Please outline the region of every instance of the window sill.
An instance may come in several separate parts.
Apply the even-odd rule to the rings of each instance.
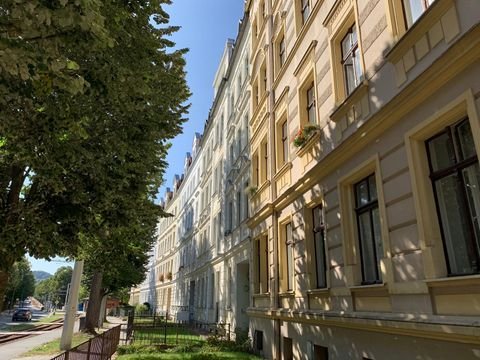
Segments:
[[[305,143],[305,144],[298,148],[296,152],[297,152],[297,155],[301,157],[305,155],[313,146],[313,145],[317,143],[320,138],[320,130],[315,130],[315,133],[312,135],[310,137]]]
[[[289,169],[290,170],[293,166],[291,162],[287,162],[281,166],[277,171],[273,177],[273,180],[276,180],[286,173]]]
[[[317,288],[319,289],[314,289],[308,290],[306,291],[308,295],[328,295],[330,293],[330,289],[328,288]]]
[[[363,285],[349,286],[350,291],[355,292],[368,291],[375,290],[379,290],[383,289],[387,290],[386,284],[385,282],[383,283],[375,284]]]
[[[474,274],[476,275],[454,276],[445,278],[429,279],[424,280],[428,287],[441,287],[462,286],[469,286],[473,285],[478,286],[480,283],[480,274]]]
[[[277,295],[281,298],[294,298],[295,296],[295,291],[287,291],[285,292],[280,293]]]
[[[262,185],[258,187],[257,191],[255,193],[252,197],[253,198],[257,196],[263,191],[270,185],[270,181],[269,180],[265,180],[262,184]]]
[[[403,56],[435,23],[441,19],[442,15],[446,13],[454,4],[454,0],[437,0],[431,5],[429,7],[420,17],[400,38],[390,51],[385,54],[385,58],[392,63],[398,63]]]
[[[270,295],[270,293],[268,292],[266,293],[261,293],[253,294],[252,296],[255,298],[262,298],[269,297]]]
[[[347,96],[333,111],[330,116],[330,119],[335,122],[338,122],[351,108],[355,104],[359,102],[364,95],[368,93],[369,85],[368,80],[363,80],[355,89],[352,93]]]

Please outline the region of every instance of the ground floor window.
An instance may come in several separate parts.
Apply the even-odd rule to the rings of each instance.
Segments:
[[[449,275],[464,275],[480,273],[480,171],[479,164],[469,120],[465,119],[455,124],[450,126],[426,141],[427,152],[431,179],[447,262],[447,266]]]
[[[354,185],[355,195],[355,210],[358,230],[358,236],[360,248],[360,253],[362,268],[362,283],[366,284],[381,283],[380,261],[383,251],[382,244],[379,209],[375,177],[375,172],[360,181]]]

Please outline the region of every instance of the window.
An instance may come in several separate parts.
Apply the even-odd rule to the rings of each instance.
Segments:
[[[268,178],[268,160],[269,162],[268,153],[268,143],[265,139],[263,143],[261,145],[261,158],[262,160],[260,166],[260,183],[259,185],[263,184]]]
[[[312,209],[313,221],[313,229],[314,251],[315,263],[316,285],[317,288],[323,288],[327,287],[326,276],[326,260],[325,237],[325,228],[323,210],[322,204]]]
[[[406,24],[408,28],[412,26],[418,19],[435,0],[402,0],[403,2],[404,13]]]
[[[244,207],[243,218],[244,220],[248,218],[249,214],[248,194],[247,190],[249,186],[249,183],[247,182],[245,182],[244,197],[244,203],[243,201]]]
[[[366,284],[381,283],[380,266],[380,258],[383,253],[382,244],[379,211],[375,178],[375,174],[372,174],[354,185],[355,199],[355,209],[357,224],[358,237],[359,241],[362,271],[362,284]]]
[[[447,270],[450,275],[464,275],[480,273],[480,170],[472,132],[468,118],[460,122],[447,128],[426,141],[427,153],[430,170],[430,174],[447,262]]]
[[[283,337],[283,355],[282,359],[285,360],[293,360],[293,348],[292,339],[287,337]]]
[[[281,153],[282,165],[286,163],[288,160],[288,148],[289,144],[288,139],[288,127],[286,119],[281,126]]]
[[[294,246],[292,230],[292,223],[287,223],[284,228],[285,234],[284,233],[285,239],[286,265],[286,291],[293,291],[294,287]]]
[[[345,83],[345,89],[346,95],[351,94],[360,83],[362,78],[362,72],[360,62],[360,50],[358,46],[358,41],[356,27],[354,23],[353,26],[349,28],[345,36],[341,41],[341,54],[342,58],[341,61],[343,68]]]
[[[315,106],[315,105],[314,84],[312,83],[310,87],[306,90],[307,106],[306,111],[307,109],[307,118],[309,123],[314,125],[316,121]]]
[[[228,206],[228,218],[227,231],[230,233],[233,227],[233,205],[232,201],[229,201]]]
[[[329,348],[318,345],[314,345],[313,348],[313,360],[328,360],[328,349]]]
[[[257,330],[255,330],[254,333],[254,338],[253,340],[254,344],[254,348],[258,351],[262,351],[263,349],[263,331]]]
[[[301,0],[301,10],[300,8],[301,13],[302,25],[305,24],[310,14],[310,0]]]
[[[286,59],[286,51],[285,40],[285,36],[283,35],[278,44],[279,63],[281,69],[285,63]]]
[[[237,222],[236,220],[236,225],[239,226],[241,222],[241,193],[239,190],[237,193],[237,207],[236,212],[237,212],[236,216]]]
[[[266,293],[269,291],[268,280],[269,269],[268,256],[268,240],[267,236],[262,236],[254,241],[254,256],[255,276],[255,280],[254,284],[255,292],[259,294]]]
[[[260,167],[258,151],[255,153],[254,154],[252,160],[252,166],[253,170],[252,179],[253,183],[258,187],[261,183],[259,175],[260,175],[259,167]]]

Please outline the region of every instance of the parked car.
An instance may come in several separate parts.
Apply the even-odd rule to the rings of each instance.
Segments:
[[[24,308],[18,308],[20,309],[16,309],[12,317],[12,321],[18,321],[22,320],[27,321],[31,321],[32,319],[32,314],[31,310]]]

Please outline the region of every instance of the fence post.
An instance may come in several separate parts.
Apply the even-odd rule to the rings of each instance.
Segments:
[[[179,327],[179,325],[177,322],[176,324],[176,344],[178,345]]]
[[[88,341],[88,347],[87,356],[87,360],[91,359],[90,358],[91,348],[91,342],[92,342],[90,338]]]
[[[165,318],[164,327],[164,343],[166,346],[167,342],[167,322]]]
[[[105,334],[109,333],[108,332],[108,331],[104,333],[103,333],[99,336],[101,336],[101,344],[100,359],[104,360],[104,348],[105,338]]]
[[[230,341],[230,323],[228,323],[227,326],[228,329],[227,332],[228,330],[227,335],[227,340]]]

